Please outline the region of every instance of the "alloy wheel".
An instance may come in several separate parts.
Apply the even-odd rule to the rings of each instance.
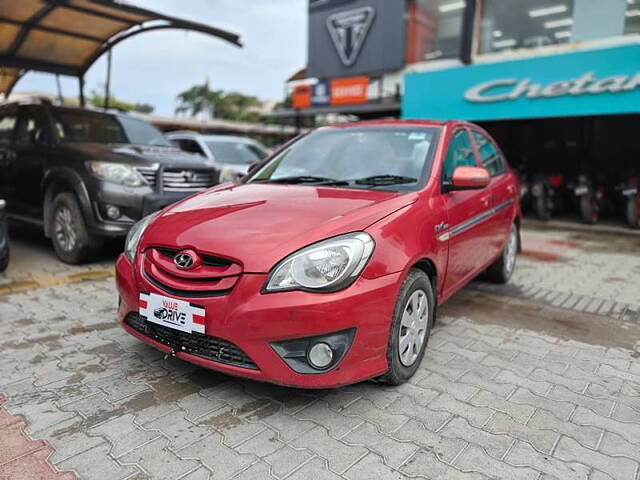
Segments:
[[[413,292],[407,301],[404,308],[398,338],[399,346],[398,350],[401,362],[404,366],[408,367],[414,364],[420,353],[424,342],[427,328],[429,311],[427,294],[424,290],[420,289]]]
[[[75,247],[77,242],[77,234],[71,211],[67,206],[61,206],[57,209],[54,221],[54,231],[57,243],[63,251],[68,252],[72,251]]]

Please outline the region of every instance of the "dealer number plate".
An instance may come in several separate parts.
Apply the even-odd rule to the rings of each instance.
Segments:
[[[143,293],[140,294],[139,314],[148,321],[166,327],[188,333],[196,332],[200,333],[204,333],[204,327],[205,311],[203,307],[186,301],[152,293]]]

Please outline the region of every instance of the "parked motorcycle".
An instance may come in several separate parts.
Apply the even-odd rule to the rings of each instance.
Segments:
[[[596,224],[600,218],[601,213],[605,210],[606,190],[603,185],[595,185],[587,175],[581,174],[570,187],[573,192],[577,209],[583,222],[589,224]]]
[[[624,205],[627,223],[631,228],[638,229],[640,228],[640,177],[636,177],[630,179],[618,187],[618,188],[624,199]]]
[[[550,220],[553,213],[562,210],[562,198],[559,192],[564,183],[564,177],[559,174],[548,176],[537,174],[534,179],[531,185],[531,202],[536,216],[541,220],[546,221]]]

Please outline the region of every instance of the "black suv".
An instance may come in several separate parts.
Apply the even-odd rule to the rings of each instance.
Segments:
[[[211,162],[200,156],[186,153],[171,145],[161,132],[147,122],[127,115],[87,109],[54,106],[46,102],[33,102],[25,104],[9,103],[0,106],[0,198],[6,199],[8,218],[41,225],[46,236],[50,237],[59,258],[68,263],[79,263],[90,259],[100,247],[105,237],[123,237],[137,220],[186,196],[218,183],[219,173]]]

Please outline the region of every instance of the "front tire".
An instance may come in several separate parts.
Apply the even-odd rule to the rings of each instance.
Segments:
[[[636,229],[640,229],[640,196],[633,196],[628,198],[626,212],[627,222],[630,227]]]
[[[506,284],[510,279],[515,269],[516,259],[519,246],[519,240],[518,229],[515,223],[511,227],[509,234],[502,253],[498,259],[487,269],[487,276],[489,280],[495,283]]]
[[[68,191],[57,195],[53,201],[51,210],[52,242],[57,256],[64,262],[70,264],[79,264],[91,260],[96,256],[102,245],[102,239],[89,234],[81,211],[75,196]]]
[[[582,219],[584,223],[589,224],[596,224],[599,218],[599,214],[594,197],[589,194],[581,197],[580,200],[580,210]]]
[[[435,314],[435,297],[430,278],[421,270],[412,268],[400,288],[391,323],[387,349],[387,358],[389,369],[386,374],[377,380],[390,385],[400,385],[410,379],[418,369],[423,358],[430,334]]]
[[[546,194],[543,194],[535,198],[535,203],[534,207],[536,215],[538,219],[545,222],[551,220],[551,208],[549,200]]]

